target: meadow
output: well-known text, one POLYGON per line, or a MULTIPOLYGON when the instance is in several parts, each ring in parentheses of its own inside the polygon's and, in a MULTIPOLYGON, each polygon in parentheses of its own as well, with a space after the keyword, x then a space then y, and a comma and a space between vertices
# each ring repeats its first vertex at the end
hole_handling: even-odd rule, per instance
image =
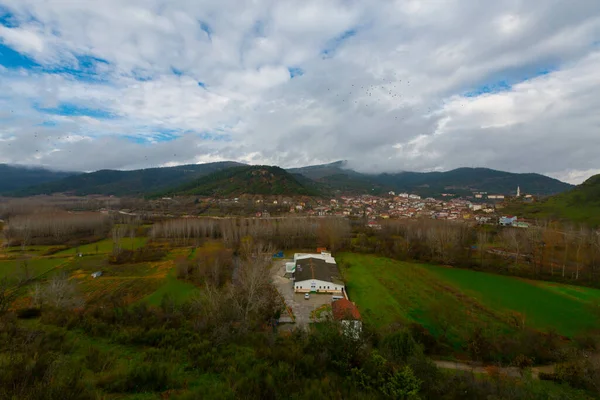
POLYGON ((32 259, 14 260, 4 261, 0 261, 0 278, 7 278, 11 283, 25 276, 27 271, 30 280, 47 273, 52 270, 63 264, 66 264, 69 260, 65 258, 36 258, 32 259))
POLYGON ((517 319, 527 327, 543 331, 555 330, 558 334, 570 337, 600 328, 600 323, 591 309, 591 303, 600 299, 600 290, 540 282, 461 269, 398 261, 370 255, 343 253, 338 257, 347 283, 348 296, 358 305, 365 320, 379 328, 385 327, 391 324, 416 322, 421 324, 437 337, 445 330, 456 341, 460 341, 473 324, 483 322, 497 330, 506 332, 514 329, 513 322, 517 319))
MULTIPOLYGON (((109 253, 113 251, 114 243, 112 239, 105 239, 100 241, 64 250, 56 253, 55 256, 71 256, 77 253, 88 254, 92 254, 109 253)), ((126 237, 121 239, 120 238, 121 248, 127 250, 135 250, 144 246, 149 239, 145 237, 136 237, 132 238, 126 237)))

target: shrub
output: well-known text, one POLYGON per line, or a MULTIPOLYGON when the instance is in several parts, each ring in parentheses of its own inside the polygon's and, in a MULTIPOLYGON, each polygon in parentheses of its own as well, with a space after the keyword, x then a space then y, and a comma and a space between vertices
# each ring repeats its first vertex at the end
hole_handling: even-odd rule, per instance
POLYGON ((21 309, 17 311, 17 317, 20 319, 28 319, 37 318, 41 316, 41 309, 37 308, 24 308, 26 309, 21 309))
POLYGON ((92 371, 96 373, 104 372, 108 369, 115 363, 116 359, 113 355, 107 352, 102 351, 96 347, 90 347, 87 352, 85 358, 86 367, 92 371))
POLYGON ((387 336, 383 340, 383 346, 389 359, 396 362, 405 362, 408 358, 422 354, 423 350, 421 345, 416 342, 409 331, 404 329, 397 332, 395 332, 387 336))
POLYGON ((147 363, 135 363, 130 366, 128 371, 124 374, 112 375, 104 377, 98 382, 99 386, 110 392, 153 392, 164 391, 175 386, 174 381, 171 376, 171 370, 169 365, 161 363, 151 362, 147 363))

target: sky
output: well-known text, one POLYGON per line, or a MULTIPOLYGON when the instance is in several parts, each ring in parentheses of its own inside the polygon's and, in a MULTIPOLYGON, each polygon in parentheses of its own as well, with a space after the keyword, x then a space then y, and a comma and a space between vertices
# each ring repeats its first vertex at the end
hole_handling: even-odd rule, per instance
POLYGON ((498 0, 493 2, 456 0, 305 0, 301 1, 273 0, 0 0, 0 163, 43 166, 63 170, 132 169, 227 160, 292 167, 346 160, 351 168, 363 172, 442 171, 462 167, 485 167, 514 172, 536 172, 577 184, 600 170, 600 0, 498 0))

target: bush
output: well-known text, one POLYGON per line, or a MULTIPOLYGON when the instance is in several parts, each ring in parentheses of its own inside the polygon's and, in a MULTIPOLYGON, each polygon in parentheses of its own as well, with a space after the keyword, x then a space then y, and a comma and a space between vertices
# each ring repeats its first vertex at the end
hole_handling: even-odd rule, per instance
POLYGON ((110 375, 103 378, 98 382, 99 386, 110 392, 133 392, 137 393, 146 392, 155 392, 164 391, 175 386, 174 381, 171 376, 171 370, 169 364, 150 362, 131 365, 127 373, 116 375, 110 375))
POLYGON ((95 373, 103 372, 110 368, 116 361, 116 357, 111 354, 107 352, 102 351, 96 347, 90 347, 87 352, 85 357, 86 367, 95 373))
POLYGON ((404 329, 386 336, 383 340, 382 344, 389 359, 398 363, 405 362, 408 358, 422 354, 423 350, 421 345, 416 342, 411 334, 408 330, 404 329))
POLYGON ((41 316, 41 309, 37 308, 24 308, 26 309, 21 309, 17 311, 17 317, 20 319, 30 319, 37 318, 41 316))
POLYGON ((163 259, 167 253, 167 252, 164 248, 153 245, 148 245, 135 250, 120 249, 121 250, 109 256, 109 263, 118 265, 120 264, 133 263, 150 262, 159 261, 163 259))

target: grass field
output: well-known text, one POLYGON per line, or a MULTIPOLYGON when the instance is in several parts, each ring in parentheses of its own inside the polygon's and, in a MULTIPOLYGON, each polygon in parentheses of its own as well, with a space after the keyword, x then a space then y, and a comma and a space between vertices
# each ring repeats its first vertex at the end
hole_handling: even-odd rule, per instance
MULTIPOLYGON (((114 243, 112 239, 104 239, 104 240, 80 246, 77 248, 73 248, 56 253, 55 256, 70 255, 75 255, 78 251, 83 254, 108 253, 112 252, 114 243)), ((127 237, 121 239, 121 246, 123 249, 132 250, 142 247, 148 242, 148 238, 144 237, 136 237, 132 239, 127 237)))
POLYGON ((185 282, 177 279, 172 270, 167 276, 165 282, 153 293, 143 299, 145 301, 150 305, 159 306, 161 303, 165 295, 171 295, 176 304, 181 304, 197 293, 199 289, 191 283, 185 282))
POLYGON ((466 294, 475 298, 491 309, 498 310, 513 310, 525 315, 527 325, 544 330, 554 329, 565 336, 572 336, 591 328, 598 327, 598 323, 592 323, 596 319, 587 306, 589 300, 600 299, 600 290, 555 284, 551 286, 545 283, 540 284, 539 282, 473 271, 450 268, 429 267, 442 279, 457 286, 466 294), (581 293, 580 297, 573 295, 574 293, 581 293))
MULTIPOLYGON (((33 278, 45 273, 68 261, 66 258, 41 258, 35 259, 27 260, 27 268, 29 271, 30 277, 33 278)), ((23 266, 23 260, 13 260, 9 261, 0 261, 0 279, 5 277, 11 280, 15 280, 19 279, 19 275, 23 275, 25 270, 23 266)))
POLYGON ((524 315, 527 326, 542 330, 554 329, 562 335, 570 336, 583 332, 589 328, 600 328, 600 324, 588 307, 590 301, 600 298, 600 290, 530 281, 473 271, 403 262, 375 256, 345 253, 337 257, 342 265, 350 299, 356 303, 367 321, 378 327, 386 326, 395 322, 419 322, 433 333, 439 333, 440 325, 451 323, 450 336, 462 337, 461 329, 468 329, 469 322, 484 321, 499 329, 509 330, 509 316, 515 312, 524 315))

